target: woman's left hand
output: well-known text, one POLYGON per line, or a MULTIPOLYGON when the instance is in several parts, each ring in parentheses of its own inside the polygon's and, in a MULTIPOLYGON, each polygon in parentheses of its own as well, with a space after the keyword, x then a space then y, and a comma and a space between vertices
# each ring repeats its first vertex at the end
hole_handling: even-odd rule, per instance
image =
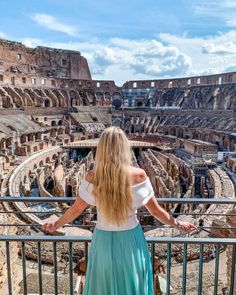
POLYGON ((196 225, 195 227, 195 225, 188 222, 178 221, 177 222, 177 223, 175 227, 177 229, 182 233, 186 233, 191 231, 196 230, 198 229, 196 225))

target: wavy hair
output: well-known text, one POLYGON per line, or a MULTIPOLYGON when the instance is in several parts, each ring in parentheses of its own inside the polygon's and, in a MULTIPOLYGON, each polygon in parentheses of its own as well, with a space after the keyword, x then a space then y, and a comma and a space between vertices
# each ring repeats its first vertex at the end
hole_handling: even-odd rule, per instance
POLYGON ((93 194, 98 205, 102 213, 108 221, 119 226, 125 222, 128 216, 129 209, 131 208, 132 200, 130 181, 127 171, 127 166, 131 165, 132 161, 132 156, 129 141, 124 132, 118 127, 112 126, 104 130, 101 135, 98 142, 95 159, 95 164, 93 176, 93 194))

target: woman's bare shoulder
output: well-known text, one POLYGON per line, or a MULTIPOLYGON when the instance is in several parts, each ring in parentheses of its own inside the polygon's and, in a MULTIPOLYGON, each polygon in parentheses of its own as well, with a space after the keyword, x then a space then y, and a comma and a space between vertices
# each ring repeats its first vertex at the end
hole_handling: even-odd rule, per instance
POLYGON ((148 177, 146 173, 143 169, 136 167, 130 166, 129 170, 131 177, 132 185, 135 185, 140 183, 147 179, 148 177))

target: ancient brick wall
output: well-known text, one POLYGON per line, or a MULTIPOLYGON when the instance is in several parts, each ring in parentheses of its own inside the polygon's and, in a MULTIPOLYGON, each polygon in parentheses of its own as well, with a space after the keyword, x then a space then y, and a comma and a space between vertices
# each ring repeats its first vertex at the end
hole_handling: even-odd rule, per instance
POLYGON ((22 43, 9 41, 0 39, 0 73, 13 73, 17 74, 42 76, 59 77, 63 77, 69 79, 80 79, 91 80, 91 76, 87 60, 83 57, 79 51, 74 51, 42 47, 30 48, 23 45, 22 43))

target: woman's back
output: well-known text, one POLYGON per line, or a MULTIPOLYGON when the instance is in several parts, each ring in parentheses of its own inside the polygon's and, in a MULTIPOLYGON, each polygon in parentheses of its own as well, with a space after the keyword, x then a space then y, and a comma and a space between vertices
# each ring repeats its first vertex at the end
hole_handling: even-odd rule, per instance
MULTIPOLYGON (((97 207, 97 228, 103 230, 116 231, 132 229, 138 225, 137 213, 137 209, 145 205, 148 201, 154 194, 152 186, 149 179, 146 174, 145 171, 139 168, 128 166, 126 174, 127 173, 130 180, 132 200, 132 204, 129 210, 127 218, 121 225, 114 224, 105 217, 103 213, 100 209, 92 192, 93 190, 93 173, 92 171, 87 174, 85 179, 82 182, 80 186, 79 193, 80 197, 86 201, 89 204, 97 207)), ((107 200, 109 203, 109 195, 107 200)))

